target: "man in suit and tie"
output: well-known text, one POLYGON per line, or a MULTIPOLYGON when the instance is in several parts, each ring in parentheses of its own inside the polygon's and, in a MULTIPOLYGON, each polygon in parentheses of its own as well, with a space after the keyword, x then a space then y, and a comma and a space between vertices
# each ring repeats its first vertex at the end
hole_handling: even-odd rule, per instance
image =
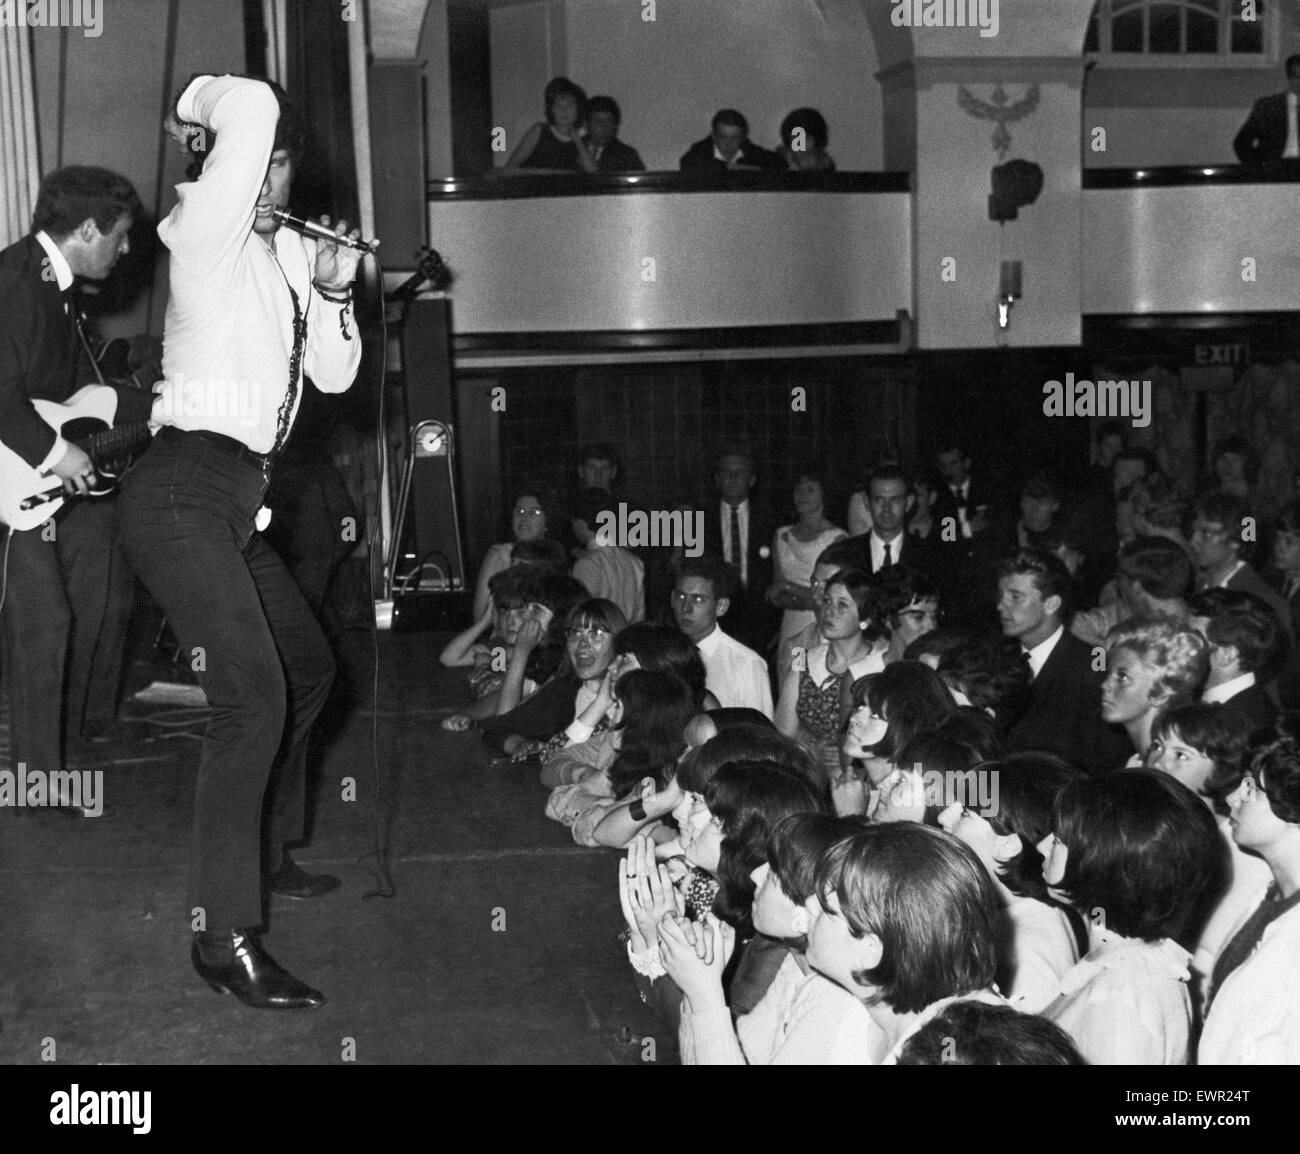
POLYGON ((1264 164, 1281 160, 1300 160, 1300 126, 1297 106, 1300 101, 1300 53, 1286 59, 1287 91, 1258 99, 1254 104, 1249 117, 1234 139, 1234 149, 1241 164, 1264 164))
POLYGON ((733 568, 734 586, 730 598, 730 608, 723 620, 727 633, 761 655, 768 651, 777 627, 777 611, 765 596, 772 581, 772 546, 777 525, 770 512, 751 496, 756 477, 752 452, 742 444, 724 445, 714 476, 719 498, 719 504, 705 513, 705 553, 725 560, 733 568))
MULTIPOLYGON (((3 633, 3 680, 11 706, 12 761, 26 763, 29 773, 51 773, 63 770, 63 704, 67 701, 69 737, 79 739, 88 705, 115 709, 124 643, 123 595, 129 612, 130 576, 116 548, 116 511, 111 501, 69 501, 55 519, 36 529, 9 533, 6 588, 0 622, 3 633), (115 625, 118 635, 106 636, 105 625, 115 625)), ((84 496, 96 481, 94 461, 44 422, 32 404, 34 398, 63 403, 77 390, 83 342, 72 292, 75 278, 104 279, 129 247, 128 231, 143 210, 135 190, 125 178, 102 168, 71 166, 49 174, 41 185, 30 234, 0 253, 0 442, 30 467, 61 481, 68 495, 84 496)), ((136 414, 119 409, 118 420, 147 418, 150 396, 142 393, 136 414)))
POLYGON ((1108 725, 1101 719, 1101 686, 1105 677, 1104 654, 1076 639, 1065 629, 1071 580, 1063 561, 1037 548, 1023 548, 1006 557, 999 568, 997 610, 1004 635, 1018 640, 1031 670, 1030 706, 1008 734, 1012 750, 1042 749, 1052 751, 1094 774, 1122 768, 1132 749, 1121 727, 1108 725))
POLYGON ((944 566, 941 554, 930 538, 921 538, 905 533, 906 520, 914 501, 914 495, 906 473, 898 465, 884 465, 873 471, 866 488, 867 502, 872 522, 871 531, 849 539, 858 547, 861 560, 858 567, 873 575, 902 562, 920 571, 942 587, 944 566))
POLYGON ((1278 711, 1258 677, 1273 651, 1277 628, 1271 613, 1262 603, 1230 604, 1214 612, 1210 617, 1194 617, 1194 623, 1205 635, 1210 647, 1210 670, 1201 699, 1208 704, 1219 704, 1242 720, 1248 734, 1271 734, 1278 711))
POLYGON ((994 495, 990 487, 972 476, 970 455, 959 441, 941 442, 935 458, 936 467, 945 483, 937 489, 932 514, 939 522, 939 539, 952 546, 960 556, 967 556, 976 540, 989 529, 997 512, 994 495))

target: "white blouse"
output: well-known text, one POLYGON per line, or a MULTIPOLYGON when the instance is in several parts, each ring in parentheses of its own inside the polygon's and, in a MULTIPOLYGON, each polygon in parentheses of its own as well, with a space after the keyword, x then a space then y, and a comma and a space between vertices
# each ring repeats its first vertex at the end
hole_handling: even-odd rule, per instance
POLYGON ((1188 1062, 1192 1006, 1188 989, 1190 954, 1170 938, 1151 943, 1110 933, 1064 976, 1058 996, 1042 1013, 1066 1030, 1090 1065, 1182 1065, 1188 1062))

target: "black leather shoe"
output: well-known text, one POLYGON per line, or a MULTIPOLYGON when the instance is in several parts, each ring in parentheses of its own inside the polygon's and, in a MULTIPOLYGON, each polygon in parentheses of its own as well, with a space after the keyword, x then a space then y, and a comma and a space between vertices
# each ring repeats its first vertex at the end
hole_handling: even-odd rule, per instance
POLYGON ((191 955, 195 971, 218 993, 233 993, 239 1000, 254 1008, 281 1009, 311 1009, 323 1005, 326 1000, 322 994, 294 977, 277 964, 263 949, 254 936, 237 928, 231 932, 230 939, 233 955, 228 964, 210 965, 203 961, 197 935, 192 945, 191 955))
POLYGON ((266 886, 269 891, 280 896, 301 900, 316 898, 334 890, 340 886, 340 879, 331 875, 312 875, 301 868, 286 853, 280 869, 266 878, 266 886))

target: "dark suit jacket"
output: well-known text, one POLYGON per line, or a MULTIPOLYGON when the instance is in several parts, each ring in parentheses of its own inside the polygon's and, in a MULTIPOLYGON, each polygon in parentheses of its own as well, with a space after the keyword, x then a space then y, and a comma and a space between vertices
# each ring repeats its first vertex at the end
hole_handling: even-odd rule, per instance
MULTIPOLYGON (((944 550, 937 544, 932 531, 931 537, 923 538, 904 533, 892 543, 891 555, 893 563, 907 565, 922 572, 939 586, 941 597, 946 597, 949 583, 948 578, 949 564, 944 550)), ((869 573, 874 573, 870 543, 871 533, 849 538, 850 543, 856 547, 860 557, 859 567, 869 573)))
POLYGON ((1287 94, 1283 92, 1256 100, 1248 119, 1234 139, 1234 149, 1241 163, 1245 164, 1274 162, 1280 160, 1286 144, 1287 132, 1287 94))
MULTIPOLYGON (((935 500, 932 509, 932 515, 938 523, 938 530, 942 532, 943 518, 950 517, 956 522, 957 540, 949 546, 955 546, 960 553, 968 553, 972 542, 961 537, 957 500, 946 482, 936 482, 935 500)), ((973 472, 970 476, 967 497, 968 516, 973 517, 980 506, 986 506, 989 520, 996 524, 1003 511, 1001 494, 991 486, 982 482, 973 472)))
POLYGON ((1223 702, 1223 709, 1234 714, 1242 720, 1248 734, 1267 733, 1271 735, 1279 712, 1265 690, 1258 682, 1223 702))
POLYGON ((47 254, 35 238, 29 235, 0 253, 0 440, 33 467, 40 465, 55 442, 55 433, 40 417, 30 401, 35 398, 62 402, 75 391, 77 366, 80 349, 74 318, 64 311, 63 298, 52 272, 42 277, 47 254))
POLYGON ((636 149, 615 138, 608 143, 603 150, 597 163, 597 171, 603 173, 612 173, 644 171, 646 166, 636 149))
POLYGON ((1292 619, 1290 607, 1280 594, 1262 578, 1248 561, 1227 583, 1227 588, 1253 594, 1265 602, 1276 614, 1278 623, 1288 640, 1292 637, 1292 619))
POLYGON ((1031 684, 1029 710, 1010 730, 1009 743, 1014 751, 1030 749, 1050 750, 1095 774, 1120 769, 1132 754, 1132 745, 1122 728, 1105 723, 1101 718, 1100 692, 1105 673, 1093 669, 1093 649, 1073 636, 1067 628, 1038 675, 1031 684))
MULTIPOLYGON (((779 611, 766 600, 766 592, 773 579, 772 548, 777 525, 771 512, 751 497, 749 504, 748 539, 745 546, 748 580, 745 586, 734 590, 728 612, 718 621, 726 632, 762 655, 777 627, 779 611), (766 550, 766 557, 759 555, 766 550)), ((724 528, 720 520, 720 497, 708 502, 705 507, 704 552, 712 556, 725 559, 724 528)))
MULTIPOLYGON (((711 135, 695 143, 680 157, 679 166, 682 172, 705 174, 718 174, 730 171, 725 163, 716 159, 714 155, 714 142, 711 135)), ((741 147, 739 163, 764 170, 779 171, 788 171, 788 166, 780 155, 762 148, 747 139, 741 147)))

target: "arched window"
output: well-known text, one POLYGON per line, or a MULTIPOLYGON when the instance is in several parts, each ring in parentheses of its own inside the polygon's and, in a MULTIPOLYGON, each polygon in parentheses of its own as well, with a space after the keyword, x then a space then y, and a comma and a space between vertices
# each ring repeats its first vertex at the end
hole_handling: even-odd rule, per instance
POLYGON ((1084 52, 1095 56, 1109 57, 1212 56, 1236 65, 1272 61, 1275 56, 1272 32, 1277 0, 1256 0, 1253 9, 1239 0, 1098 0, 1089 26, 1084 52))

